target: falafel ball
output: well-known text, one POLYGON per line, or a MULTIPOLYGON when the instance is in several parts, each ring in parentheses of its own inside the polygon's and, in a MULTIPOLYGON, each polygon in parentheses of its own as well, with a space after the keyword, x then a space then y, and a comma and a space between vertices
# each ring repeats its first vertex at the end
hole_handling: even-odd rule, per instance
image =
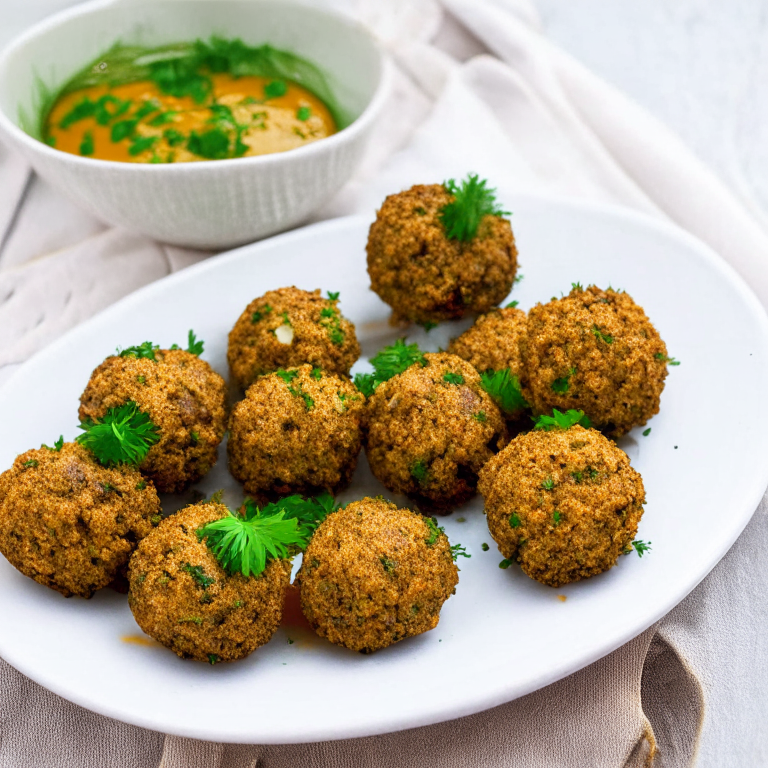
POLYGON ((446 512, 475 494, 478 473, 506 437, 505 423, 498 407, 482 387, 480 375, 469 363, 454 355, 443 353, 426 353, 424 365, 417 363, 377 387, 367 404, 365 420, 365 450, 373 474, 390 491, 408 495, 424 508, 437 512, 446 512))
POLYGON ((108 468, 101 466, 87 449, 75 443, 64 443, 59 450, 46 448, 30 450, 17 457, 11 469, 0 474, 0 551, 12 565, 25 575, 67 597, 74 595, 89 598, 96 591, 110 584, 125 566, 138 541, 146 537, 161 518, 160 503, 153 484, 144 479, 135 467, 124 465, 108 468))
POLYGON ((534 307, 528 313, 528 333, 523 345, 523 393, 536 414, 550 414, 553 408, 561 410, 582 409, 596 426, 620 437, 635 426, 642 425, 659 411, 660 398, 667 372, 667 348, 641 307, 626 293, 609 289, 604 291, 594 286, 583 289, 577 284, 568 295, 534 307))
POLYGON ((231 415, 228 445, 229 465, 232 475, 244 485, 246 492, 253 494, 265 493, 270 496, 298 493, 310 495, 322 489, 334 493, 348 485, 355 469, 362 442, 362 422, 365 398, 348 379, 322 371, 308 364, 259 377, 247 390, 246 397, 235 406, 231 415))
POLYGON ((338 308, 338 298, 323 298, 319 289, 311 293, 292 286, 268 292, 251 302, 237 321, 229 335, 228 358, 232 378, 244 390, 261 375, 281 369, 308 364, 328 372, 347 376, 361 353, 353 324, 342 316, 338 308))
POLYGON ((480 474, 479 489, 484 498, 489 530, 504 557, 518 562, 527 576, 550 586, 557 587, 601 573, 611 568, 635 537, 645 501, 642 477, 631 467, 628 456, 597 430, 574 426, 567 430, 535 431, 520 435, 487 463, 480 474))
POLYGON ((149 451, 139 468, 162 492, 179 493, 202 478, 216 462, 218 446, 225 434, 227 394, 225 382, 205 361, 187 351, 156 349, 153 358, 124 356, 110 356, 95 369, 80 399, 79 417, 83 421, 100 419, 111 409, 132 400, 159 429, 160 439, 149 451))
POLYGON ((329 515, 316 530, 305 552, 295 583, 299 586, 302 611, 317 634, 338 645, 366 653, 384 648, 398 641, 430 630, 437 626, 442 605, 454 592, 459 578, 447 537, 418 514, 380 499, 365 498, 329 515))
POLYGON ((393 310, 392 322, 409 321, 418 323, 437 322, 460 318, 468 312, 486 312, 505 298, 511 289, 517 269, 517 251, 510 221, 496 214, 483 215, 475 236, 467 241, 448 238, 440 212, 456 198, 442 185, 420 185, 386 198, 370 229, 366 250, 371 287, 393 310))
POLYGON ((226 506, 212 501, 190 506, 164 520, 139 546, 130 561, 128 601, 136 621, 144 632, 182 657, 212 663, 241 659, 269 641, 279 626, 282 616, 284 594, 290 578, 290 563, 285 560, 271 560, 259 576, 244 577, 240 572, 230 575, 223 570, 205 542, 198 539, 197 531, 207 524, 230 514, 226 506))

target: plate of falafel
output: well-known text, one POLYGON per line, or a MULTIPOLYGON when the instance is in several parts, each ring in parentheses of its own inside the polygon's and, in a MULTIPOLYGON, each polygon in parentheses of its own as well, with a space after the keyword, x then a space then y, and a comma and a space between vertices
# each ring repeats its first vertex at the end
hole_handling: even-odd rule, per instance
POLYGON ((373 735, 467 715, 529 693, 592 663, 637 635, 683 599, 715 565, 747 524, 768 483, 768 414, 758 406, 768 386, 768 318, 748 287, 714 252, 676 228, 626 211, 515 195, 471 175, 462 181, 419 185, 389 196, 374 215, 331 220, 231 251, 144 288, 73 330, 25 364, 0 392, 0 612, 0 657, 46 688, 93 711, 154 730, 213 741, 293 743, 373 735))

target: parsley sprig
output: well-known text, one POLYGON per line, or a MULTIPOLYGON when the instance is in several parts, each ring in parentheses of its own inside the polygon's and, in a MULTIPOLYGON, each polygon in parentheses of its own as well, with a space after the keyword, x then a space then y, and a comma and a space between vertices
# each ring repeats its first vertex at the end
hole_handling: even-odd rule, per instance
MULTIPOLYGON (((191 328, 188 333, 188 346, 186 350, 188 353, 199 356, 203 353, 204 347, 204 343, 202 340, 198 340, 193 330, 191 328)), ((178 350, 182 348, 177 344, 173 344, 170 349, 173 350, 178 350)))
POLYGON ((159 349, 159 345, 155 345, 150 341, 146 341, 141 344, 136 346, 132 346, 120 351, 118 347, 117 354, 121 357, 131 357, 141 359, 148 359, 154 362, 157 362, 155 351, 159 349))
POLYGON ((379 385, 404 371, 411 366, 416 364, 427 365, 424 354, 416 343, 407 346, 404 339, 398 339, 394 344, 383 348, 375 357, 371 358, 370 362, 374 368, 374 373, 356 374, 354 380, 354 384, 366 397, 370 397, 379 385))
POLYGON ((592 422, 582 410, 569 409, 564 413, 554 408, 552 416, 542 415, 537 418, 534 428, 536 430, 551 431, 557 429, 566 430, 576 425, 588 428, 592 426, 592 422))
POLYGON ((501 216, 509 215, 509 212, 502 210, 496 203, 495 189, 488 189, 486 180, 480 180, 477 174, 471 174, 458 185, 453 179, 444 182, 443 186, 448 193, 454 196, 454 200, 441 209, 439 216, 448 238, 465 242, 471 241, 476 236, 480 223, 486 215, 501 216))
POLYGON ((204 541, 227 574, 241 573, 247 577, 260 575, 270 560, 289 557, 297 551, 305 548, 315 529, 334 508, 332 495, 325 493, 315 497, 291 496, 259 508, 253 500, 247 499, 238 513, 228 509, 228 515, 218 520, 209 523, 197 530, 197 538, 204 541))
POLYGON ((508 368, 497 371, 489 370, 481 374, 481 382, 484 389, 504 412, 509 415, 514 414, 529 407, 529 405, 523 396, 518 376, 512 374, 508 368))
MULTIPOLYGON (((424 541, 429 547, 434 546, 440 536, 447 536, 443 527, 438 526, 434 517, 425 517, 424 521, 430 532, 430 537, 424 541)), ((459 556, 467 558, 472 556, 466 552, 466 548, 460 544, 449 545, 453 561, 456 562, 459 556)))
POLYGON ((91 451, 100 463, 107 467, 119 464, 130 464, 139 465, 144 459, 152 446, 160 440, 159 430, 147 414, 140 411, 136 403, 131 400, 122 405, 108 410, 102 419, 94 420, 89 419, 80 423, 79 428, 85 431, 76 438, 77 442, 91 451))

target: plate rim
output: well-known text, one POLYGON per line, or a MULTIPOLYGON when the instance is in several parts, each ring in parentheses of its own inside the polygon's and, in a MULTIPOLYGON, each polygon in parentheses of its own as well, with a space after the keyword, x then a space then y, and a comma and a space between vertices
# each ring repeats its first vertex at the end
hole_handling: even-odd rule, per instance
MULTIPOLYGON (((470 704, 438 704, 425 715, 405 720, 394 714, 374 727, 340 725, 333 733, 319 732, 312 738, 306 738, 307 730, 295 740, 259 738, 258 743, 265 744, 313 743, 371 736, 422 727, 478 713, 534 692, 581 670, 637 637, 683 601, 719 563, 751 520, 768 486, 768 460, 764 470, 752 478, 748 489, 741 491, 745 509, 748 500, 753 512, 743 515, 738 524, 711 551, 706 568, 691 583, 645 615, 641 622, 613 635, 608 642, 595 643, 593 652, 581 657, 577 665, 570 661, 552 665, 547 674, 510 694, 510 686, 473 697, 470 704)), ((764 355, 768 361, 768 314, 750 287, 734 268, 710 246, 675 224, 619 205, 581 201, 562 196, 509 193, 510 204, 520 202, 535 206, 562 208, 596 217, 608 217, 650 230, 677 241, 704 261, 735 290, 759 325, 758 332, 764 355)), ((70 329, 22 363, 0 387, 0 399, 14 380, 28 367, 39 364, 61 344, 97 325, 112 313, 118 313, 133 303, 163 292, 168 285, 186 280, 240 258, 247 252, 259 251, 262 247, 304 238, 315 232, 324 233, 372 222, 373 215, 354 214, 317 222, 223 252, 141 287, 70 329)), ((96 702, 45 674, 37 674, 32 665, 16 659, 12 649, 10 654, 0 633, 0 657, 24 675, 53 693, 79 706, 106 717, 157 732, 184 737, 228 743, 254 743, 254 735, 224 733, 214 727, 190 729, 182 727, 163 730, 133 711, 130 717, 118 706, 96 702)), ((768 434, 763 447, 768 458, 768 434)))

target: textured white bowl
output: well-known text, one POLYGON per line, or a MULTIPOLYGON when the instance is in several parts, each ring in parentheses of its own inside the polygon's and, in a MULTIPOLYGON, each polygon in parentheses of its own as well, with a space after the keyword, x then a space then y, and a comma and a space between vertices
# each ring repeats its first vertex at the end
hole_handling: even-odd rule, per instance
POLYGON ((340 15, 286 0, 96 0, 55 15, 22 35, 0 55, 0 134, 25 156, 37 173, 77 203, 104 221, 140 232, 166 242, 195 247, 222 248, 264 237, 301 223, 349 179, 359 161, 373 125, 386 96, 390 74, 389 66, 371 34, 356 22, 340 15), (251 46, 266 43, 306 58, 318 66, 325 75, 341 109, 353 118, 352 124, 330 137, 287 152, 255 157, 163 165, 122 163, 77 156, 53 149, 22 131, 22 115, 39 113, 41 81, 53 91, 119 39, 122 43, 150 46, 213 36, 238 37, 251 46))

